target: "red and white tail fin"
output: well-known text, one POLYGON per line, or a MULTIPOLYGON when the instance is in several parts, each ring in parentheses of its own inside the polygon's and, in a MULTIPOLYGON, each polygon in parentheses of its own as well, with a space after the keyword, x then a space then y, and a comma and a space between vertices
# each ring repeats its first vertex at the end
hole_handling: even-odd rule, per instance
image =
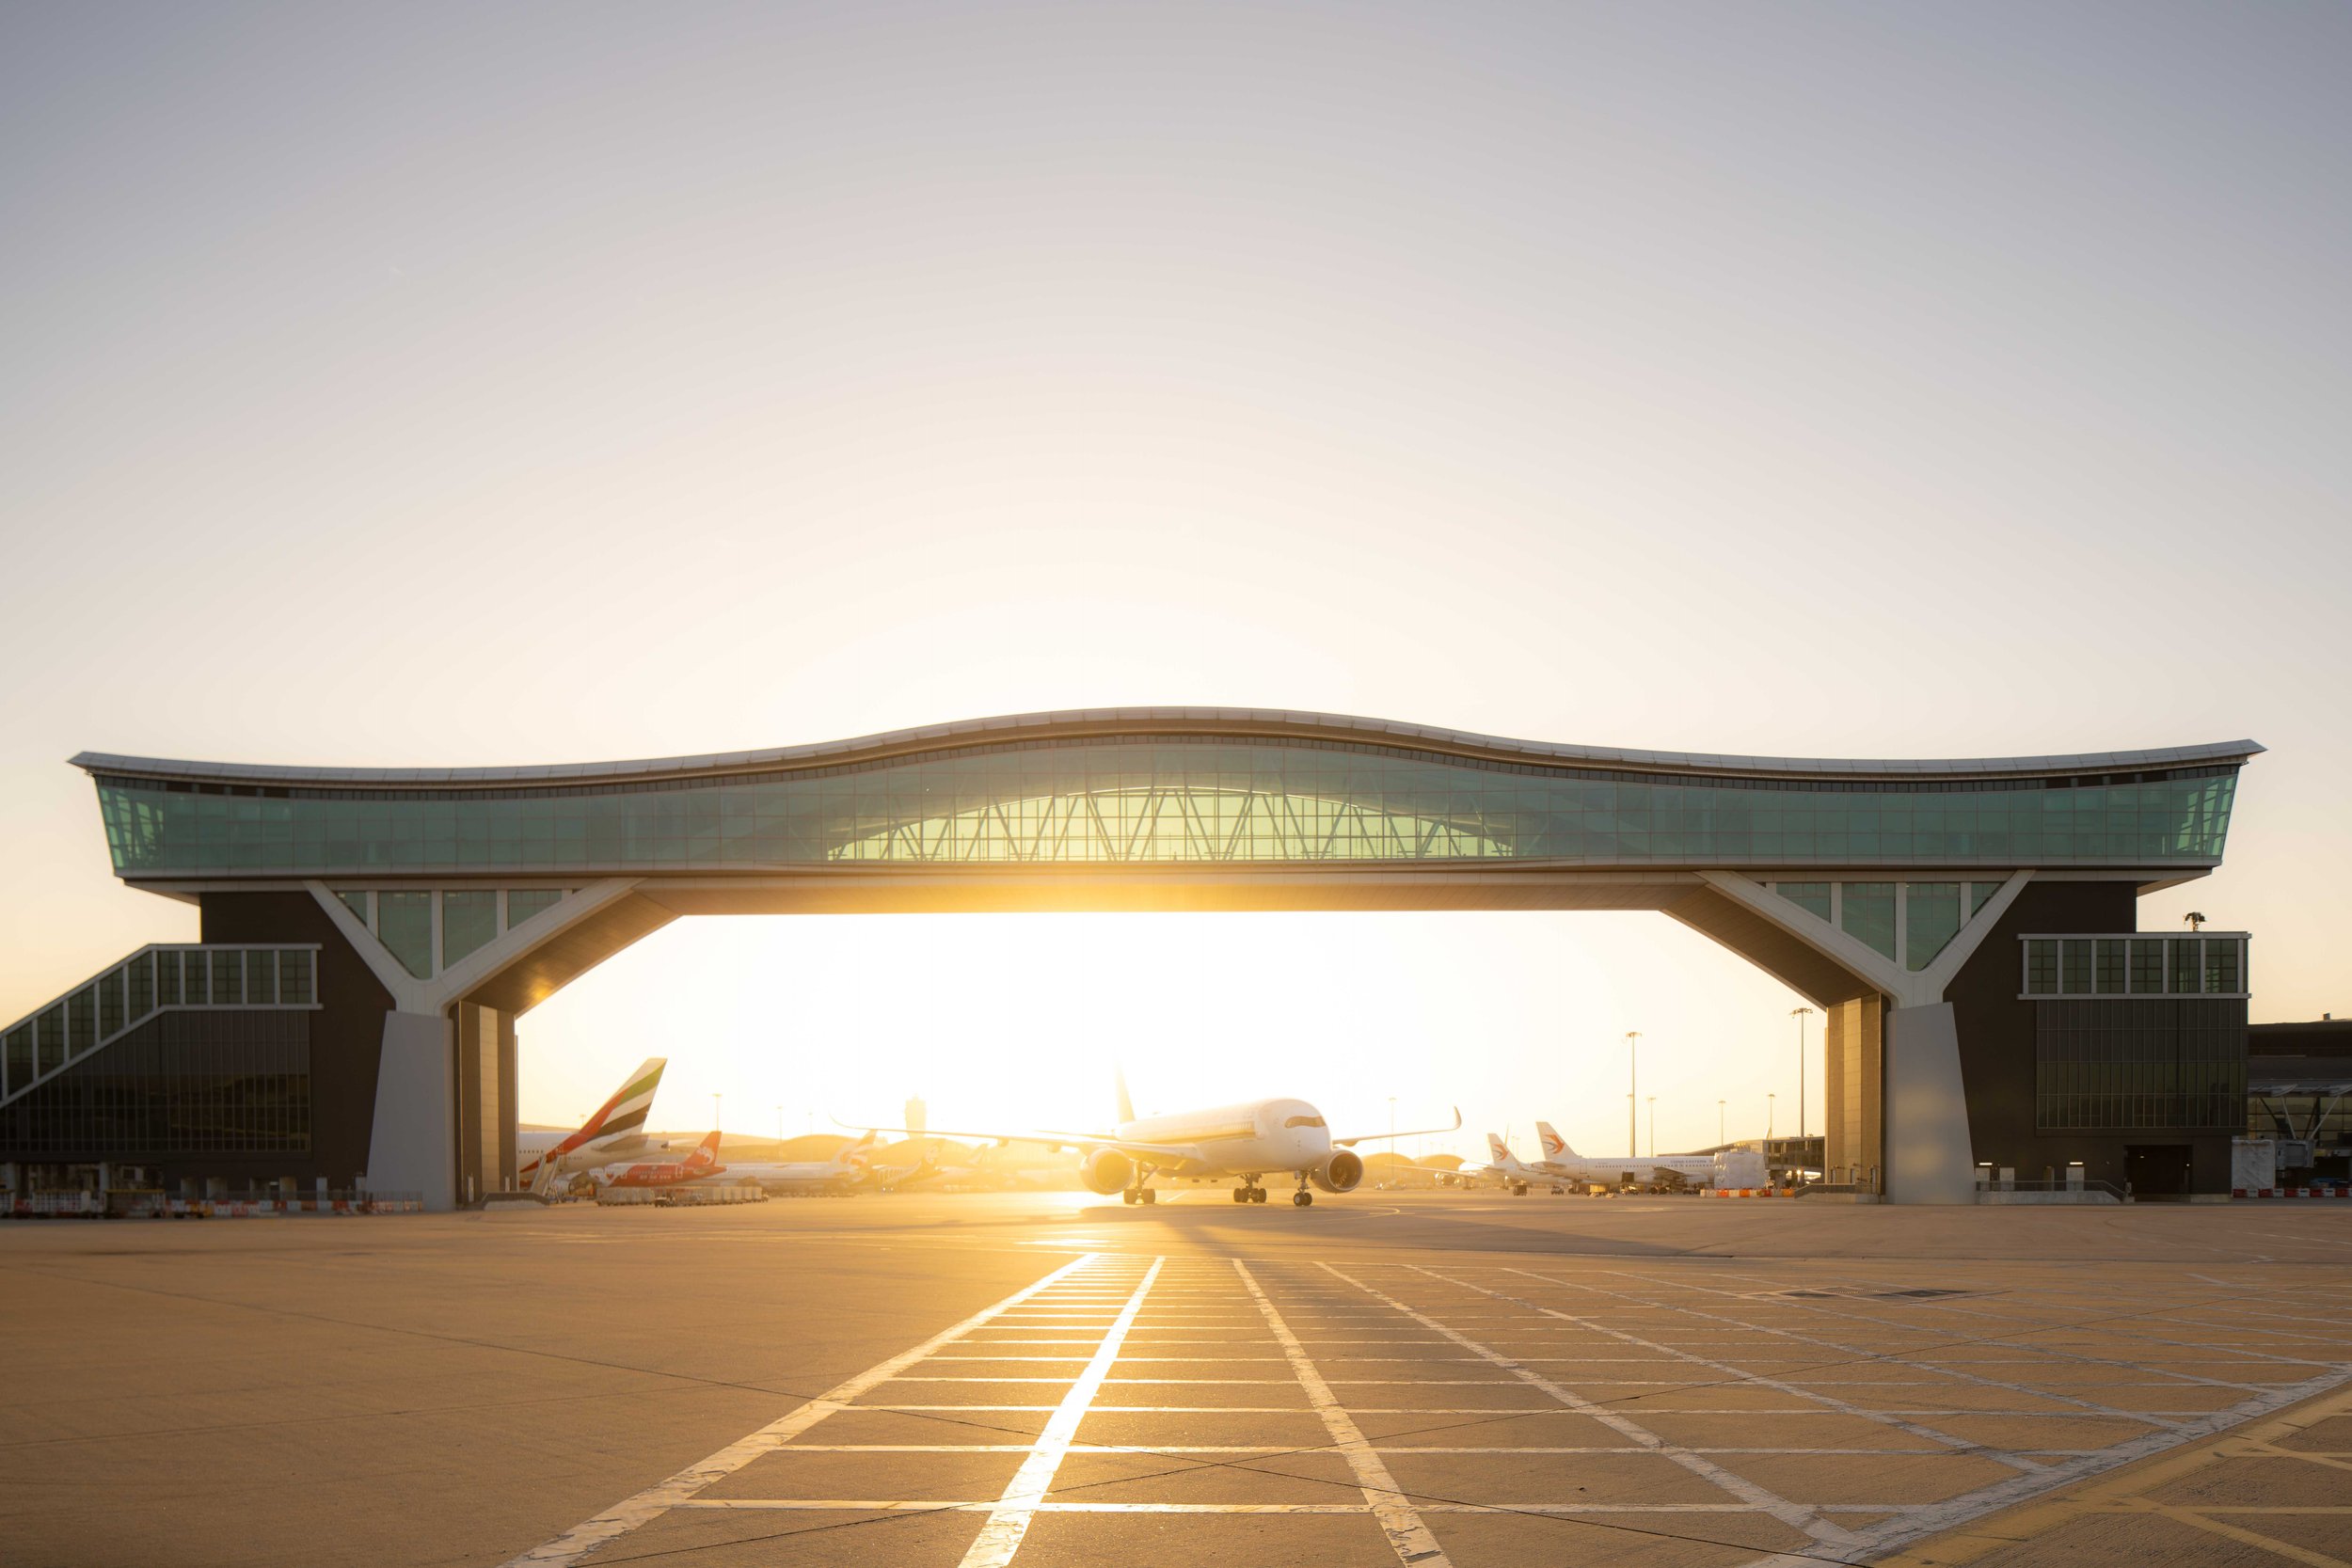
POLYGON ((653 1057, 644 1061, 582 1126, 546 1153, 525 1164, 519 1177, 524 1186, 533 1189, 559 1172, 565 1158, 602 1142, 642 1132, 666 1065, 666 1058, 653 1057))
POLYGON ((700 1169, 714 1165, 717 1161, 723 1133, 715 1130, 708 1133, 697 1148, 689 1154, 683 1163, 688 1168, 700 1169))
POLYGON ((1548 1121, 1537 1121, 1536 1126, 1540 1142, 1546 1158, 1555 1160, 1565 1157, 1574 1158, 1575 1152, 1548 1121))

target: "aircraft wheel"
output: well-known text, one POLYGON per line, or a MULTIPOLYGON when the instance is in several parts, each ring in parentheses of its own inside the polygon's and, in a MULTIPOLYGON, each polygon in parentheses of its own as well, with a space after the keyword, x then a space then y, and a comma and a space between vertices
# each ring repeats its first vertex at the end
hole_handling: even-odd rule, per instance
POLYGON ((1253 1190, 1253 1202, 1263 1205, 1268 1199, 1268 1191, 1263 1187, 1258 1187, 1253 1190))
POLYGON ((1312 1205, 1313 1197, 1311 1193, 1303 1190, 1295 1194, 1293 1199, 1295 1206, 1303 1208, 1312 1205))
POLYGON ((1246 1187, 1232 1190, 1232 1199, 1236 1204, 1249 1202, 1249 1189, 1246 1187))
POLYGON ((1122 1191, 1122 1200, 1125 1204, 1132 1205, 1138 1201, 1138 1195, 1134 1189, 1122 1191))
POLYGON ((1152 1189, 1143 1189, 1139 1195, 1139 1201, 1147 1205, 1156 1204, 1157 1190, 1152 1189))

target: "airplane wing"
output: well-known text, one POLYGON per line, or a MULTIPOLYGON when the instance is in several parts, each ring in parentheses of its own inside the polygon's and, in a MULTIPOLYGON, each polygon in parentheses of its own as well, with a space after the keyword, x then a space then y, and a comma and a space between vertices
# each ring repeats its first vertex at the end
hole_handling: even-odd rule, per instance
POLYGON ((836 1125, 862 1131, 885 1132, 913 1136, 997 1140, 1039 1144, 1057 1150, 1084 1147, 1106 1147, 1133 1155, 1169 1160, 1200 1160, 1202 1153, 1197 1145, 1152 1144, 1120 1139, 1116 1133, 1042 1130, 1005 1131, 961 1131, 932 1128, 920 1130, 851 1124, 834 1117, 836 1125))
POLYGON ((1361 1142, 1442 1133, 1458 1130, 1462 1124, 1458 1106, 1454 1108, 1454 1120, 1450 1126, 1414 1130, 1408 1129, 1387 1132, 1366 1133, 1333 1139, 1335 1146, 1351 1147, 1361 1142))

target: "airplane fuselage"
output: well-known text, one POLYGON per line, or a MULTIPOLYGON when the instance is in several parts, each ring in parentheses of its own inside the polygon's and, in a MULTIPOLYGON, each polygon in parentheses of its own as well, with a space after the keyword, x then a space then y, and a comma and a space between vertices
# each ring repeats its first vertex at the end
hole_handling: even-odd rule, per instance
POLYGON ((1311 1103, 1297 1099, 1271 1099, 1199 1111, 1137 1118, 1120 1123, 1117 1132, 1121 1143, 1191 1146, 1198 1153, 1181 1158, 1139 1153, 1136 1164, 1156 1173, 1183 1179, 1250 1178, 1272 1172, 1301 1172, 1323 1166, 1333 1149, 1327 1121, 1311 1103))

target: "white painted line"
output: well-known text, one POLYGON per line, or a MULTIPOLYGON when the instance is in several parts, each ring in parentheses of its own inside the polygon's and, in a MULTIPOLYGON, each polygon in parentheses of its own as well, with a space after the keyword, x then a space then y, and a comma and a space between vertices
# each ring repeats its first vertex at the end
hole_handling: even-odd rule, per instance
MULTIPOLYGON (((1634 1504, 1430 1501, 1420 1505, 1422 1512, 1476 1513, 1500 1513, 1551 1515, 1620 1514, 1738 1514, 1772 1513, 1767 1506, 1731 1502, 1634 1504)), ((1366 1510, 1357 1503, 1061 1502, 1039 1502, 1031 1512, 1046 1513, 1305 1514, 1361 1516, 1366 1510)), ((920 1513, 992 1511, 998 1505, 993 1501, 947 1499, 839 1499, 698 1498, 675 1505, 683 1510, 920 1513)), ((1917 1513, 1931 1506, 1907 1503, 1851 1502, 1821 1505, 1824 1512, 1917 1513)), ((1419 1560, 1442 1563, 1442 1556, 1419 1560)), ((1812 1558, 1811 1562, 1842 1560, 1812 1558)))
POLYGON ((542 1568, 577 1563, 590 1552, 693 1497, 699 1492, 842 1409, 862 1395, 1002 1313, 1100 1260, 1102 1254, 1089 1254, 1058 1268, 1033 1284, 804 1403, 784 1417, 540 1545, 508 1560, 501 1568, 542 1568))
POLYGON ((1256 1303, 1267 1327, 1289 1358, 1298 1382, 1361 1488, 1366 1503, 1402 1563, 1451 1568, 1449 1560, 1346 1410, 1342 1405, 1246 1264, 1236 1257, 1232 1264, 1256 1303))
POLYGON ((1396 1310, 1511 1372, 1517 1378, 1581 1414, 1584 1414, 1717 1486, 1724 1491, 1826 1545, 1843 1546, 1857 1540, 1853 1533, 1824 1517, 1820 1509, 1788 1499, 1699 1455, 1675 1446, 1620 1412, 1600 1405, 1503 1354, 1481 1344, 1326 1263, 1319 1266, 1396 1310))
POLYGON ((1043 1505, 1060 1464, 1147 1296, 1162 1272, 1165 1259, 1155 1259, 1088 1363, 1052 1416, 961 1560, 961 1568, 1006 1568, 1018 1551, 1035 1515, 1043 1505))

